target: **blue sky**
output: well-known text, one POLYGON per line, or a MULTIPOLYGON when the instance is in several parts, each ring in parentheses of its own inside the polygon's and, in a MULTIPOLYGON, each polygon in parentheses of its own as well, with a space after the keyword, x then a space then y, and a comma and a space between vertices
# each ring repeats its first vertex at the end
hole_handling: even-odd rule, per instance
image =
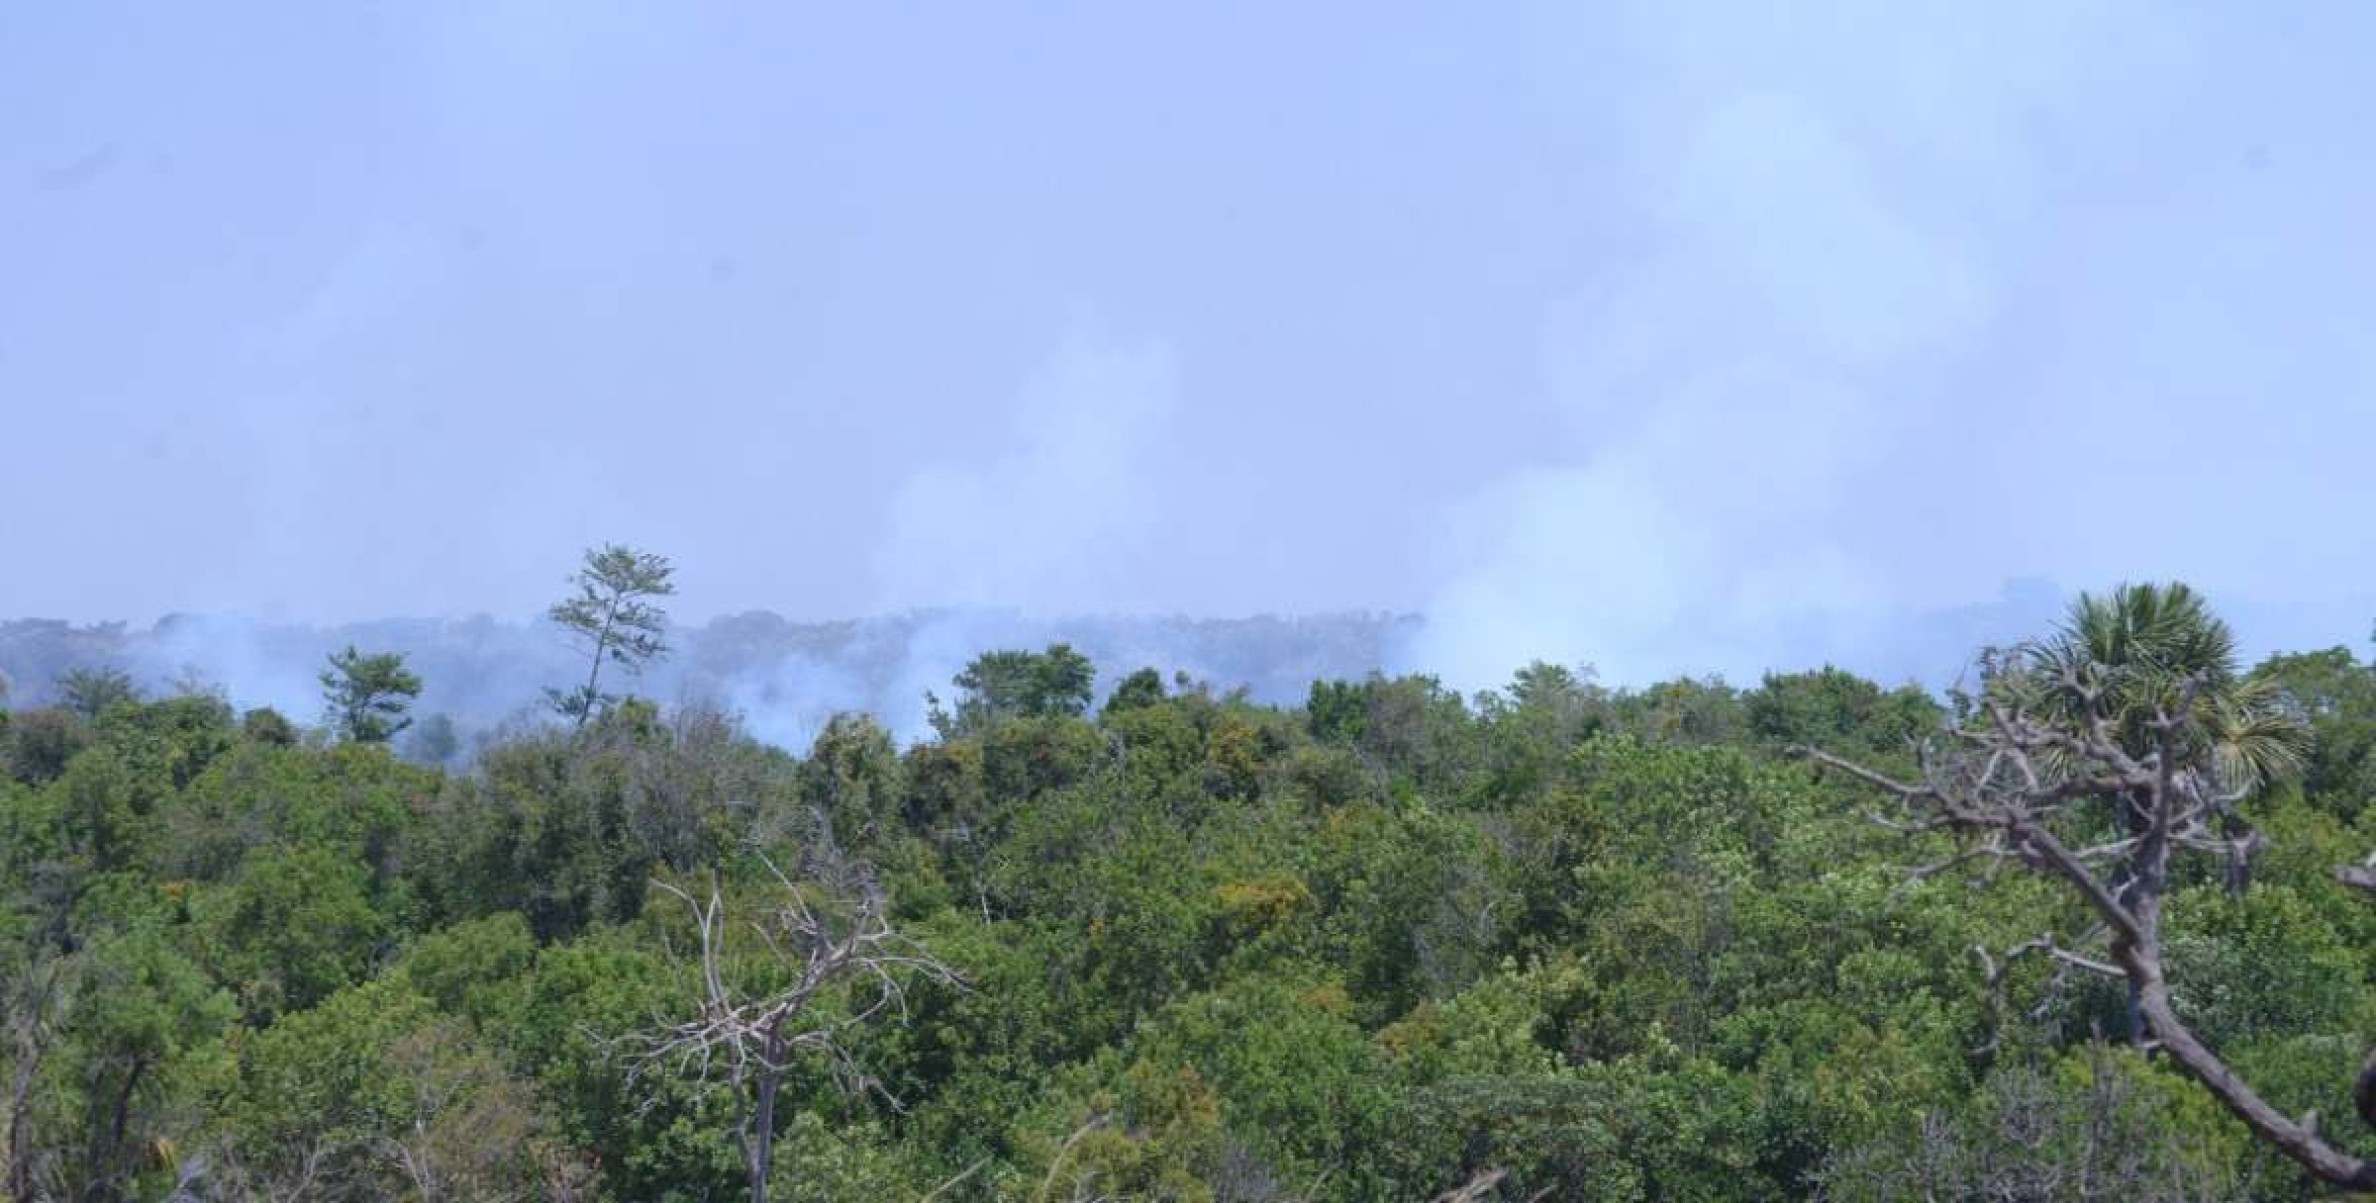
POLYGON ((1213 615, 1381 607, 1430 615, 1412 664, 1481 683, 1532 657, 1595 663, 1614 679, 1836 659, 1880 672, 1928 666, 1975 613, 2032 615, 2039 597, 2138 576, 2186 576, 2219 598, 2256 646, 2360 642, 2376 612, 2376 237, 2373 8, 2070 2, 1996 5, 722 5, 692 4, 14 5, 0 20, 0 614, 145 620, 178 609, 306 619, 536 610, 587 542, 619 538, 674 554, 688 618, 758 607, 821 618, 942 604, 1213 615))

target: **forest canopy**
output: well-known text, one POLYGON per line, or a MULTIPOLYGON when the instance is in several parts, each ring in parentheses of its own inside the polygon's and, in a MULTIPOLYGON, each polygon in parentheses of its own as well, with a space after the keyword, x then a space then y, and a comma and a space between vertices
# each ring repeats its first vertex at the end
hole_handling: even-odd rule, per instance
POLYGON ((1186 1200, 2302 1199, 2325 1174, 2285 1133, 2317 1143, 2340 1174, 2376 1153, 2351 1094, 2376 1009, 2376 911, 2352 869, 2376 850, 2376 669, 2344 647, 2238 665, 2224 625, 2182 588, 2105 592, 2029 645, 1985 656, 1969 693, 1886 686, 1834 669, 1612 689, 1580 669, 1532 664, 1499 689, 1463 696, 1424 676, 1318 680, 1291 706, 1053 646, 987 648, 933 700, 934 731, 905 744, 864 713, 834 717, 798 755, 754 739, 736 712, 638 698, 634 668, 665 654, 655 610, 622 652, 603 617, 665 596, 665 561, 614 560, 575 594, 588 654, 547 717, 440 765, 404 760, 388 745, 425 683, 400 654, 347 647, 324 666, 320 722, 192 688, 156 696, 104 672, 45 684, 42 704, 0 711, 0 1191, 13 1200, 1186 1200), (2190 1041, 2266 1105, 2276 1132, 2208 1081, 2190 1041), (2102 897, 2051 861, 2066 849, 2102 897))

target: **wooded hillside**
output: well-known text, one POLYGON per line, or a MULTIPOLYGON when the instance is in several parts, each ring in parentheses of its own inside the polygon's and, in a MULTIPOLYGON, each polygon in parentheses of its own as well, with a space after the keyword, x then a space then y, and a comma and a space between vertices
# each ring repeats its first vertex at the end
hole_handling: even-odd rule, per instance
POLYGON ((950 686, 932 737, 903 748, 865 716, 841 717, 798 757, 748 739, 734 715, 635 701, 629 676, 590 681, 579 717, 494 743, 466 770, 405 764, 383 742, 409 694, 363 651, 324 679, 353 722, 320 726, 201 692, 150 698, 92 675, 0 718, 0 995, 7 1195, 16 1199, 825 1200, 1426 1200, 1454 1190, 1498 1199, 2294 1199, 2311 1191, 2300 1158, 2247 1127, 2170 1044, 2174 1024, 2341 1159, 2376 1153, 2349 1095, 2376 1009, 2376 912, 2336 871, 2376 851, 2376 675, 2346 649, 2279 657, 2243 673, 2222 644, 2172 662, 2158 619, 2123 610, 2091 645, 2084 608, 2065 637, 1992 662, 1968 695, 1942 699, 1829 670, 1618 691, 1544 664, 1474 698, 1417 678, 1318 681, 1304 706, 1266 706, 1147 671, 1097 700, 1089 663, 1065 647, 986 654, 950 686), (2097 731, 2151 771, 2200 772, 2206 810, 2169 820, 2153 945, 2173 1014, 2140 1022, 2120 931, 2016 829, 1933 821, 1948 806, 2019 798, 2133 910, 2154 825, 2065 782, 2091 780, 2085 755, 2030 744, 2046 793, 1959 794, 1951 750, 1982 746, 2010 706, 2041 730, 2097 731), (2059 648, 2086 689, 2055 695, 2047 653, 2059 648))

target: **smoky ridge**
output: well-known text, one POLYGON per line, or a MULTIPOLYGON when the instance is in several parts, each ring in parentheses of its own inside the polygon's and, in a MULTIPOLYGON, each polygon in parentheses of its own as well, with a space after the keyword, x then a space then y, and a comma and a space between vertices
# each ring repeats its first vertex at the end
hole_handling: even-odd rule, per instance
MULTIPOLYGON (((797 620, 760 608, 667 626, 669 653, 621 682, 628 691, 672 707, 699 707, 732 713, 761 741, 799 751, 834 714, 867 713, 905 740, 928 735, 926 694, 949 694, 951 678, 978 654, 1002 648, 1070 644, 1095 663, 1100 697, 1129 673, 1146 668, 1264 703, 1297 703, 1315 680, 1360 678, 1393 668, 1425 620, 1414 614, 1378 611, 1230 617, 1028 614, 1018 610, 952 607, 837 620, 797 620)), ((423 683, 412 713, 458 737, 459 755, 477 742, 545 718, 544 689, 583 673, 585 659, 545 617, 399 617, 324 623, 264 620, 240 615, 175 613, 146 624, 26 618, 0 620, 0 674, 16 707, 39 707, 62 701, 60 679, 79 671, 118 670, 145 696, 208 692, 241 709, 267 707, 301 723, 316 720, 322 705, 318 676, 326 658, 347 645, 400 654, 423 683)))

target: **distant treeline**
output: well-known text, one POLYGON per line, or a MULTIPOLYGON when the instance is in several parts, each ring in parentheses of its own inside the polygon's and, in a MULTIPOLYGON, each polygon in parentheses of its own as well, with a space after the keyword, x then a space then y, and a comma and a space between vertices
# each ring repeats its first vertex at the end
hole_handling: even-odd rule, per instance
MULTIPOLYGON (((924 691, 947 688, 950 677, 977 654, 990 648, 1068 642, 1103 667, 1150 665, 1270 702, 1293 701, 1314 678, 1357 677, 1387 666, 1419 619, 1381 614, 1205 619, 1146 617, 1039 618, 1004 612, 943 610, 837 622, 796 622, 758 610, 669 630, 675 653, 651 666, 637 692, 671 704, 699 702, 741 712, 754 735, 787 746, 802 746, 836 711, 870 712, 907 738, 925 730, 924 691)), ((143 628, 117 622, 82 625, 47 619, 0 620, 0 672, 19 707, 57 702, 57 682, 73 670, 120 669, 151 696, 191 688, 219 690, 241 706, 268 705, 307 722, 319 714, 317 675, 325 656, 349 645, 401 654, 425 684, 414 711, 425 718, 442 715, 469 737, 543 708, 542 689, 581 670, 582 659, 546 620, 390 619, 325 626, 270 623, 235 617, 175 615, 143 628)))

